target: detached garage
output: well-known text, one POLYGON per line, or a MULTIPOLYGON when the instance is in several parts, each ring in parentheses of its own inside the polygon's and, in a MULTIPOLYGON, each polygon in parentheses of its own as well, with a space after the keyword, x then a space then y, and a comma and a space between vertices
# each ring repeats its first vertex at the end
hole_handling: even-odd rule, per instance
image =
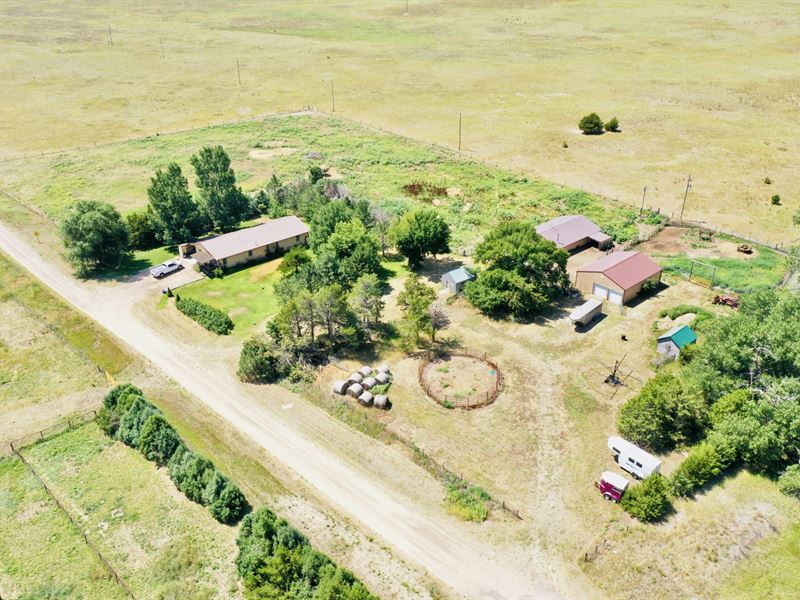
POLYGON ((662 269, 647 256, 638 252, 624 251, 606 255, 599 260, 579 269, 576 274, 575 287, 585 294, 590 294, 618 305, 625 304, 637 296, 647 281, 657 282, 661 280, 662 269))

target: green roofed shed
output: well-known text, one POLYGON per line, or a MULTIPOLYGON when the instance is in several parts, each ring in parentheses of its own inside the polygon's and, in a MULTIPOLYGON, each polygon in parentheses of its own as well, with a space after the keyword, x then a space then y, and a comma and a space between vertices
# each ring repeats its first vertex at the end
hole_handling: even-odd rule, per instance
POLYGON ((664 334, 660 336, 657 341, 657 351, 662 354, 665 354, 674 358, 678 356, 681 350, 688 345, 695 343, 697 340, 697 335, 687 324, 674 327, 664 334))

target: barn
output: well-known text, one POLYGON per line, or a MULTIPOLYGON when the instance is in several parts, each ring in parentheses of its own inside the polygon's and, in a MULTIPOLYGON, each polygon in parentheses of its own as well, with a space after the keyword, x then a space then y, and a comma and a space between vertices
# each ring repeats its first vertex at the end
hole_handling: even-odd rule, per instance
POLYGON ((475 276, 463 267, 459 267, 442 275, 441 280, 442 286, 444 290, 454 293, 460 292, 466 282, 473 280, 475 276))
POLYGON ((548 221, 537 226, 536 231, 545 238, 554 242, 560 248, 568 251, 592 244, 601 249, 609 248, 612 241, 610 237, 602 232, 599 226, 587 218, 581 215, 565 215, 548 221))
POLYGON ((262 224, 211 237, 195 242, 181 245, 180 250, 182 255, 194 254, 199 266, 211 268, 220 267, 224 269, 262 259, 278 252, 287 250, 297 245, 306 243, 310 231, 308 226, 297 217, 292 215, 268 221, 262 224))
POLYGON ((637 296, 646 282, 660 282, 662 270, 654 261, 640 252, 622 251, 609 254, 594 262, 577 270, 575 281, 575 287, 584 293, 593 295, 619 305, 623 305, 637 296))
POLYGON ((677 358, 681 350, 688 345, 695 343, 697 340, 697 334, 687 325, 679 325, 674 327, 664 334, 658 337, 657 342, 657 352, 673 358, 677 358))

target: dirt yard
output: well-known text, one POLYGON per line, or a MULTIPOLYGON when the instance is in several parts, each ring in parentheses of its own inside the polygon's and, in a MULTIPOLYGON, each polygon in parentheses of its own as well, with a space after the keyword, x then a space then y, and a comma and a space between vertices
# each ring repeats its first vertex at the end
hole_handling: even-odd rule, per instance
POLYGON ((756 258, 759 254, 758 249, 754 247, 752 254, 746 254, 738 251, 737 247, 739 243, 717 234, 712 235, 710 240, 701 239, 699 229, 687 228, 667 227, 654 238, 640 245, 636 249, 649 254, 685 254, 691 258, 731 258, 745 260, 756 258))
POLYGON ((451 355, 445 358, 434 361, 428 364, 423 372, 424 379, 427 383, 432 394, 438 398, 453 397, 452 403, 458 405, 459 401, 475 395, 487 393, 496 386, 497 378, 497 371, 484 361, 470 356, 451 355))

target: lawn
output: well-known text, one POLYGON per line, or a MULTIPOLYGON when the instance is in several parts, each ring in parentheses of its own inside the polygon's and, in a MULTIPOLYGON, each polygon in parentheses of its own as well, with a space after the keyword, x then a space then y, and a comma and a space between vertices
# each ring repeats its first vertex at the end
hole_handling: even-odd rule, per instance
MULTIPOLYGON (((6 93, 0 106, 0 122, 7 124, 0 145, 0 156, 9 156, 161 133, 282 110, 296 110, 309 105, 331 110, 331 80, 335 85, 336 112, 419 139, 458 147, 459 112, 462 116, 463 151, 558 182, 616 197, 638 207, 646 184, 647 202, 669 213, 679 211, 687 173, 695 180, 684 211, 687 218, 706 220, 732 230, 790 240, 798 237, 790 216, 799 207, 800 172, 794 166, 800 143, 785 127, 796 111, 797 45, 796 5, 793 1, 716 3, 611 1, 591 5, 591 20, 584 2, 523 2, 410 0, 408 16, 400 0, 352 0, 342 3, 245 0, 226 7, 144 0, 133 5, 116 0, 100 4, 41 1, 10 0, 3 3, 0 35, 6 93), (583 137, 576 128, 579 118, 592 110, 620 120, 622 133, 583 137), (769 197, 780 193, 784 206, 772 206, 769 197)), ((118 162, 120 174, 154 161, 141 151, 118 162)), ((20 163, 0 167, 0 188, 16 176, 20 163)), ((90 194, 97 183, 90 168, 76 176, 90 194)), ((64 197, 60 173, 48 185, 52 198, 64 197)), ((100 182, 106 199, 116 201, 117 186, 100 182)), ((239 172, 256 180, 260 173, 247 168, 239 172)), ((207 141, 228 144, 225 135, 207 141)))
POLYGON ((160 247, 144 251, 137 250, 126 256, 119 268, 102 272, 97 275, 101 278, 114 278, 128 276, 150 268, 171 259, 175 258, 177 254, 177 249, 173 247, 160 247))
MULTIPOLYGON (((767 248, 757 247, 757 256, 745 259, 717 257, 710 257, 697 259, 703 263, 717 268, 714 274, 714 285, 738 292, 754 291, 776 287, 781 283, 786 272, 786 261, 782 255, 767 248)), ((665 272, 677 274, 687 278, 692 268, 692 260, 685 253, 673 255, 654 254, 653 258, 661 265, 665 272)), ((711 268, 695 263, 693 277, 708 282, 711 276, 711 268)))
MULTIPOLYGON (((110 439, 93 422, 39 443, 22 451, 26 458, 73 515, 81 515, 82 527, 139 598, 235 598, 239 596, 237 578, 234 565, 236 529, 217 523, 205 508, 188 500, 176 490, 163 469, 158 469, 138 452, 110 439)), ((50 551, 59 555, 64 550, 51 544, 50 551)))
POLYGON ((174 290, 176 294, 204 302, 228 313, 235 325, 234 334, 248 335, 262 328, 265 320, 278 311, 278 302, 274 292, 274 285, 281 275, 276 271, 282 259, 276 259, 254 266, 249 266, 230 272, 219 278, 205 278, 174 290))
POLYGON ((84 542, 80 534, 58 508, 42 487, 19 460, 0 458, 0 596, 27 600, 79 598, 87 600, 123 600, 128 596, 108 575, 100 561, 84 542))

